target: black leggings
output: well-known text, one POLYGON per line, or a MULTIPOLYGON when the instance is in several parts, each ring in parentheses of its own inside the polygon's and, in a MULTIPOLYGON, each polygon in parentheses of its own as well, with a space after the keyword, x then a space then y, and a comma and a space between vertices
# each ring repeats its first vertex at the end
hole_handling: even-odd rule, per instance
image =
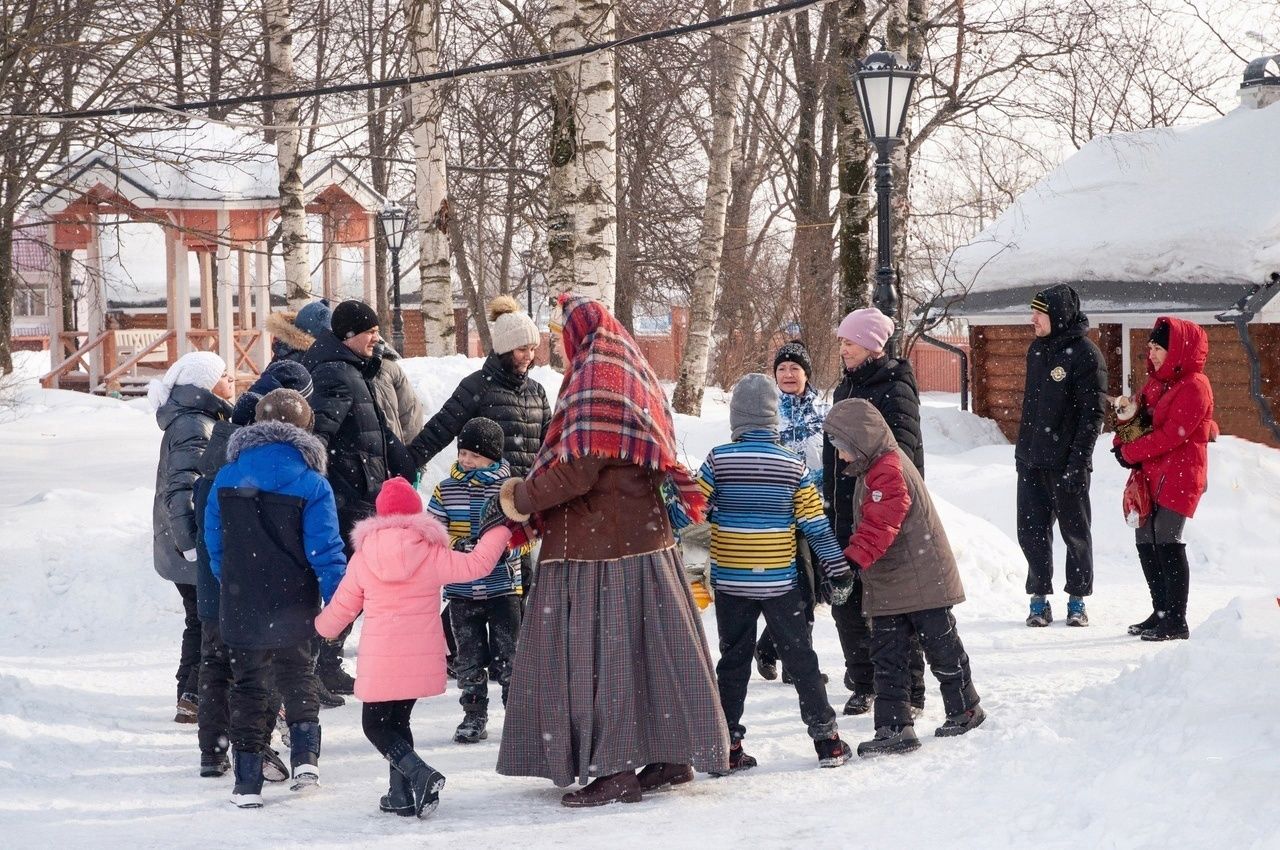
POLYGON ((403 740, 412 748, 413 738, 410 726, 410 719, 416 700, 408 699, 382 702, 366 702, 363 706, 362 720, 363 730, 367 738, 384 757, 398 740, 403 740))

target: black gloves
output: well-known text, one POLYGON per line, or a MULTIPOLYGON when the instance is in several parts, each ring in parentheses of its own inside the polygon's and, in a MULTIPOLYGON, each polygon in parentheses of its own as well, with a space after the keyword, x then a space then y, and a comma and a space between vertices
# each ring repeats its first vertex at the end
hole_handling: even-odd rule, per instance
POLYGON ((834 606, 845 604, 852 594, 854 587, 854 577, 851 571, 833 576, 829 579, 831 603, 834 606))
POLYGON ((1111 450, 1120 466, 1126 469, 1134 469, 1139 465, 1128 462, 1123 455, 1121 446, 1114 446, 1111 450))
POLYGON ((478 540, 488 531, 504 525, 507 519, 500 502, 500 496, 494 495, 485 502, 478 524, 475 530, 475 539, 478 540))
POLYGON ((1084 490, 1086 486, 1088 474, 1086 468, 1075 465, 1069 465, 1065 470, 1061 476, 1063 488, 1069 493, 1076 494, 1084 490))

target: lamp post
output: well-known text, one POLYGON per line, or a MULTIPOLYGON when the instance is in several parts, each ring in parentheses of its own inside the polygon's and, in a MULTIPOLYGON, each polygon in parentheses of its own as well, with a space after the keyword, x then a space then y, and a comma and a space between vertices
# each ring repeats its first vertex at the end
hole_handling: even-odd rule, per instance
POLYGON ((401 304, 399 256, 407 233, 408 216, 405 210, 395 203, 387 203, 380 212, 378 216, 391 255, 393 284, 392 344, 397 353, 404 354, 404 342, 401 304))
MULTIPOLYGON (((877 196, 877 268, 873 304, 890 318, 896 318, 897 298, 895 287, 896 273, 892 263, 891 216, 890 206, 892 149, 900 142, 906 113, 918 71, 918 63, 909 64, 898 54, 881 49, 858 63, 854 76, 860 105, 868 137, 876 148, 875 181, 877 196)), ((888 354, 895 354, 897 331, 886 347, 888 354)))

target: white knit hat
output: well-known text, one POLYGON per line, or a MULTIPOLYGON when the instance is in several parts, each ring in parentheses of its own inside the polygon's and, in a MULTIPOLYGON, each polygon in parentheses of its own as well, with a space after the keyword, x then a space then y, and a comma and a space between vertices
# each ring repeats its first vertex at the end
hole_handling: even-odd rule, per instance
POLYGON ((148 387, 148 398, 157 409, 166 403, 173 388, 178 385, 189 384, 211 391, 228 369, 225 362, 216 352, 196 351, 185 354, 172 365, 161 379, 151 381, 148 387))
POLYGON ((519 309, 519 304, 510 296, 497 296, 489 303, 490 327, 494 353, 504 354, 526 345, 538 345, 541 340, 541 335, 537 327, 530 317, 519 309))

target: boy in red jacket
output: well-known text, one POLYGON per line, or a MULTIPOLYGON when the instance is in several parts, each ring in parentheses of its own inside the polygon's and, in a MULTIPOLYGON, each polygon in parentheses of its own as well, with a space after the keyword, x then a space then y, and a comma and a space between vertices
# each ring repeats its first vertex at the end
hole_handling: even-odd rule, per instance
POLYGON ((909 667, 910 636, 917 635, 931 669, 939 683, 948 720, 934 732, 937 737, 959 736, 980 725, 986 717, 972 682, 969 660, 958 635, 951 607, 964 601, 964 593, 947 536, 918 471, 900 449, 886 421, 874 406, 859 398, 836 403, 824 422, 824 429, 846 466, 843 474, 857 478, 852 501, 853 532, 843 553, 862 575, 864 612, 871 618, 871 653, 874 670, 876 736, 857 747, 859 757, 911 752, 921 746, 914 732, 910 704, 911 677, 909 667))

